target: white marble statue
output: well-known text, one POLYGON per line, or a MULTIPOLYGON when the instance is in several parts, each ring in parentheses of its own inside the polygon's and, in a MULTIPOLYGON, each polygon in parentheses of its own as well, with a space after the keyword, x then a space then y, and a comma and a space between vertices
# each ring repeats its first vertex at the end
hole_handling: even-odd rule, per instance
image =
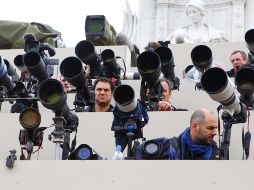
POLYGON ((205 14, 204 15, 205 7, 204 2, 201 0, 190 0, 186 5, 186 13, 189 18, 191 22, 191 24, 182 27, 176 30, 169 35, 166 39, 167 40, 171 41, 172 44, 179 43, 194 43, 213 42, 226 42, 229 40, 224 32, 213 28, 204 22, 204 18, 205 14))

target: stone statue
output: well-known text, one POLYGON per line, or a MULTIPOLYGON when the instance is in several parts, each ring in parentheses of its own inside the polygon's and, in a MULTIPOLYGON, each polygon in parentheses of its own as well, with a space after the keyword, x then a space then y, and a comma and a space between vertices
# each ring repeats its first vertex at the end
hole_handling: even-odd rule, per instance
POLYGON ((189 18, 191 22, 191 24, 182 27, 176 30, 167 37, 166 40, 169 40, 172 44, 179 43, 193 43, 212 42, 226 42, 229 40, 224 32, 213 28, 207 24, 203 22, 204 18, 205 14, 204 15, 205 7, 204 2, 201 0, 190 0, 186 5, 186 13, 189 18))

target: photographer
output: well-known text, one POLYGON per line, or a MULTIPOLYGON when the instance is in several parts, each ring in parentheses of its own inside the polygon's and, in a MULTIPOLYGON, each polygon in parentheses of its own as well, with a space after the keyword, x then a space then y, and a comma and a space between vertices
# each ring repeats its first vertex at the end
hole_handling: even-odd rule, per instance
POLYGON ((232 52, 230 56, 230 61, 233 67, 231 70, 227 71, 228 76, 230 77, 234 77, 236 72, 238 71, 240 67, 246 64, 247 64, 248 60, 247 54, 244 52, 239 50, 235 50, 237 51, 232 52))
POLYGON ((212 112, 208 110, 204 109, 198 109, 192 114, 190 122, 190 127, 186 128, 184 132, 180 134, 180 136, 176 138, 176 137, 173 138, 175 151, 173 151, 176 155, 171 155, 171 157, 177 157, 181 160, 214 160, 219 159, 219 150, 216 143, 213 139, 217 134, 217 122, 216 115, 212 112))
POLYGON ((67 80, 66 81, 62 75, 60 76, 60 80, 63 85, 64 89, 66 92, 70 92, 71 90, 71 86, 67 80))
POLYGON ((112 81, 110 79, 103 77, 98 77, 94 82, 95 97, 95 101, 93 105, 92 106, 88 106, 85 110, 85 112, 111 112, 113 108, 114 107, 110 104, 111 102, 112 97, 114 89, 114 85, 112 81))
POLYGON ((158 102, 158 105, 159 111, 188 111, 187 109, 183 109, 174 107, 170 102, 171 94, 172 96, 172 85, 170 81, 166 79, 160 79, 160 83, 162 87, 162 100, 158 102))
POLYGON ((161 111, 172 111, 176 108, 174 107, 173 107, 169 101, 172 93, 171 89, 171 85, 169 81, 165 79, 161 79, 160 81, 162 88, 162 100, 158 102, 158 110, 161 111))
POLYGON ((160 43, 158 42, 149 42, 148 45, 143 49, 146 51, 154 51, 156 48, 161 47, 160 43))
POLYGON ((240 94, 240 101, 245 104, 248 108, 249 109, 253 109, 254 107, 254 99, 253 94, 254 96, 253 83, 253 76, 254 70, 253 65, 248 58, 247 54, 245 52, 238 50, 236 50, 231 54, 230 59, 231 62, 233 67, 231 70, 226 72, 229 77, 234 77, 234 81, 237 88, 237 90, 240 94))

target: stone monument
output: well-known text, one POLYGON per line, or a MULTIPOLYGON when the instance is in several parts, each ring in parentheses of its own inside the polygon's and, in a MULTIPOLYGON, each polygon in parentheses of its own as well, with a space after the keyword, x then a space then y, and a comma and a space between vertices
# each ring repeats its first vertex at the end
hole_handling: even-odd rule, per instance
POLYGON ((173 32, 169 34, 165 40, 169 41, 173 44, 178 43, 193 43, 214 42, 227 42, 228 40, 227 35, 222 31, 213 28, 205 22, 204 23, 205 9, 205 5, 203 1, 201 0, 189 0, 187 4, 186 5, 186 14, 189 20, 190 20, 190 24, 181 27, 177 29, 173 32))
MULTIPOLYGON (((146 46, 149 41, 154 41, 165 40, 172 33, 183 26, 187 26, 191 24, 186 13, 186 6, 189 0, 139 0, 139 4, 138 21, 136 28, 136 37, 134 43, 137 44, 141 51, 146 46)), ((212 29, 216 29, 217 32, 220 31, 225 34, 226 39, 231 42, 239 42, 244 41, 244 35, 247 30, 254 28, 254 24, 253 20, 254 16, 254 0, 203 0, 204 5, 205 15, 203 22, 212 29)))

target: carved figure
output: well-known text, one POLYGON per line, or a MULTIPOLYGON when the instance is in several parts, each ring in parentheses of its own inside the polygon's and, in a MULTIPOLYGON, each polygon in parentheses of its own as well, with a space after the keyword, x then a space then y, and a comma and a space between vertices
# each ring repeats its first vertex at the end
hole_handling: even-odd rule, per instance
POLYGON ((213 28, 207 24, 203 22, 204 18, 205 14, 204 15, 205 7, 204 2, 201 0, 190 0, 186 5, 186 13, 189 18, 191 22, 191 24, 182 27, 176 30, 165 39, 171 41, 172 44, 179 43, 193 43, 212 42, 226 42, 229 40, 224 32, 213 28))

